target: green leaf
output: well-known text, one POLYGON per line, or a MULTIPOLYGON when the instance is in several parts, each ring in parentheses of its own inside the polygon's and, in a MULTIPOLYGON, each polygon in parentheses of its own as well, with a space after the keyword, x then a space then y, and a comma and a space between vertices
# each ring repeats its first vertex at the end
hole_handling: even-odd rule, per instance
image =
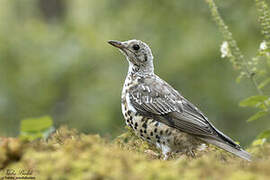
POLYGON ((242 107, 257 107, 264 108, 264 104, 263 106, 264 101, 265 101, 270 97, 266 96, 259 95, 257 96, 253 96, 249 97, 246 99, 243 100, 238 104, 242 107))
POLYGON ((270 138, 270 129, 264 131, 258 135, 258 139, 261 139, 266 138, 266 139, 270 138))
POLYGON ((267 111, 260 111, 256 113, 250 117, 247 121, 248 122, 250 122, 258 119, 264 116, 270 112, 267 111))
POLYGON ((252 142, 252 146, 256 146, 263 145, 265 143, 266 139, 264 138, 262 139, 257 139, 252 142))
POLYGON ((49 128, 53 125, 53 121, 52 121, 51 117, 47 116, 42 116, 44 117, 36 118, 31 118, 25 119, 21 121, 21 129, 20 127, 21 132, 31 133, 32 132, 43 131, 49 128))
POLYGON ((41 132, 31 133, 29 133, 21 132, 20 137, 21 139, 26 140, 32 141, 39 138, 42 138, 43 136, 41 132))
POLYGON ((267 79, 260 83, 258 87, 260 89, 264 88, 264 87, 270 83, 270 78, 267 78, 267 79))
POLYGON ((54 132, 53 122, 51 118, 52 117, 46 116, 38 118, 31 118, 25 119, 21 121, 20 138, 25 139, 31 141, 39 138, 43 138, 47 139, 52 132, 54 132))

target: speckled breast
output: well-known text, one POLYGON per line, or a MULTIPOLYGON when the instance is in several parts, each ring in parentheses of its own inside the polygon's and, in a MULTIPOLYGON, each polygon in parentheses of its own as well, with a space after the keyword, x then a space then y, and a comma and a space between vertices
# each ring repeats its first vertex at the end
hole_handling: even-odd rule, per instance
POLYGON ((127 76, 123 89, 121 99, 122 108, 122 112, 126 122, 126 125, 132 128, 136 135, 149 142, 154 144, 164 152, 174 152, 178 151, 187 152, 193 149, 197 148, 198 145, 201 144, 198 140, 193 137, 174 128, 168 126, 153 119, 147 117, 143 117, 142 115, 137 112, 130 102, 129 95, 129 89, 134 86, 138 83, 139 78, 134 78, 131 76, 127 76))

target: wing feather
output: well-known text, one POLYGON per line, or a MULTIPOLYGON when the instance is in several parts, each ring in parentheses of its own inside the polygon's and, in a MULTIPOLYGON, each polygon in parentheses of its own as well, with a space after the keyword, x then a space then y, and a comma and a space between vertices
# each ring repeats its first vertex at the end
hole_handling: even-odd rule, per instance
POLYGON ((182 131, 193 134, 202 135, 212 135, 213 131, 206 118, 197 108, 184 98, 176 91, 173 88, 163 81, 159 81, 156 79, 148 79, 133 88, 130 89, 130 96, 131 102, 135 109, 144 115, 153 117, 153 116, 164 123, 174 127, 182 131))
POLYGON ((214 127, 203 114, 200 110, 186 99, 179 93, 175 90, 167 83, 156 76, 150 76, 144 78, 135 86, 130 88, 129 93, 130 102, 137 111, 145 116, 152 117, 156 120, 168 125, 169 126, 177 129, 184 132, 195 135, 205 138, 210 138, 215 139, 218 141, 225 142, 229 144, 234 147, 238 148, 241 147, 232 140, 214 127))

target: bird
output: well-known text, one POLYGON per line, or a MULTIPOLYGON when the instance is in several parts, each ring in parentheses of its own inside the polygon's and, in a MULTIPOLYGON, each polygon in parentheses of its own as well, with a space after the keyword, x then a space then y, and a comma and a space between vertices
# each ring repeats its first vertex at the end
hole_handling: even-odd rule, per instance
POLYGON ((128 71, 123 87, 121 97, 121 106, 126 125, 133 129, 135 134, 144 140, 154 145, 161 150, 164 159, 168 159, 171 153, 177 152, 181 152, 194 155, 194 151, 204 143, 211 144, 231 153, 247 161, 251 161, 252 156, 229 137, 216 128, 200 110, 170 85, 154 73, 153 55, 149 46, 140 40, 133 39, 125 41, 109 40, 109 44, 119 49, 121 53, 125 56, 129 64, 128 71))

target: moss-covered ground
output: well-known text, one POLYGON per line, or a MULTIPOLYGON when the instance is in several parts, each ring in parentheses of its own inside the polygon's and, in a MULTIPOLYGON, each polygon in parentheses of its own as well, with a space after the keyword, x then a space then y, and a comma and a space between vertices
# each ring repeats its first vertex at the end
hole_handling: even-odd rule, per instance
POLYGON ((183 154, 174 155, 171 159, 166 161, 162 159, 159 151, 135 137, 129 132, 120 136, 113 141, 106 140, 98 135, 87 135, 62 127, 55 132, 47 141, 41 140, 30 142, 14 138, 1 138, 0 143, 0 179, 6 179, 16 177, 42 180, 46 179, 59 180, 69 179, 80 180, 85 180, 89 179, 98 180, 106 179, 111 180, 134 180, 147 179, 151 180, 162 179, 166 180, 175 179, 210 179, 230 179, 234 180, 261 179, 270 179, 270 144, 266 143, 254 145, 247 150, 253 154, 254 160, 250 163, 235 157, 221 150, 211 147, 196 153, 196 157, 189 157, 183 154))

